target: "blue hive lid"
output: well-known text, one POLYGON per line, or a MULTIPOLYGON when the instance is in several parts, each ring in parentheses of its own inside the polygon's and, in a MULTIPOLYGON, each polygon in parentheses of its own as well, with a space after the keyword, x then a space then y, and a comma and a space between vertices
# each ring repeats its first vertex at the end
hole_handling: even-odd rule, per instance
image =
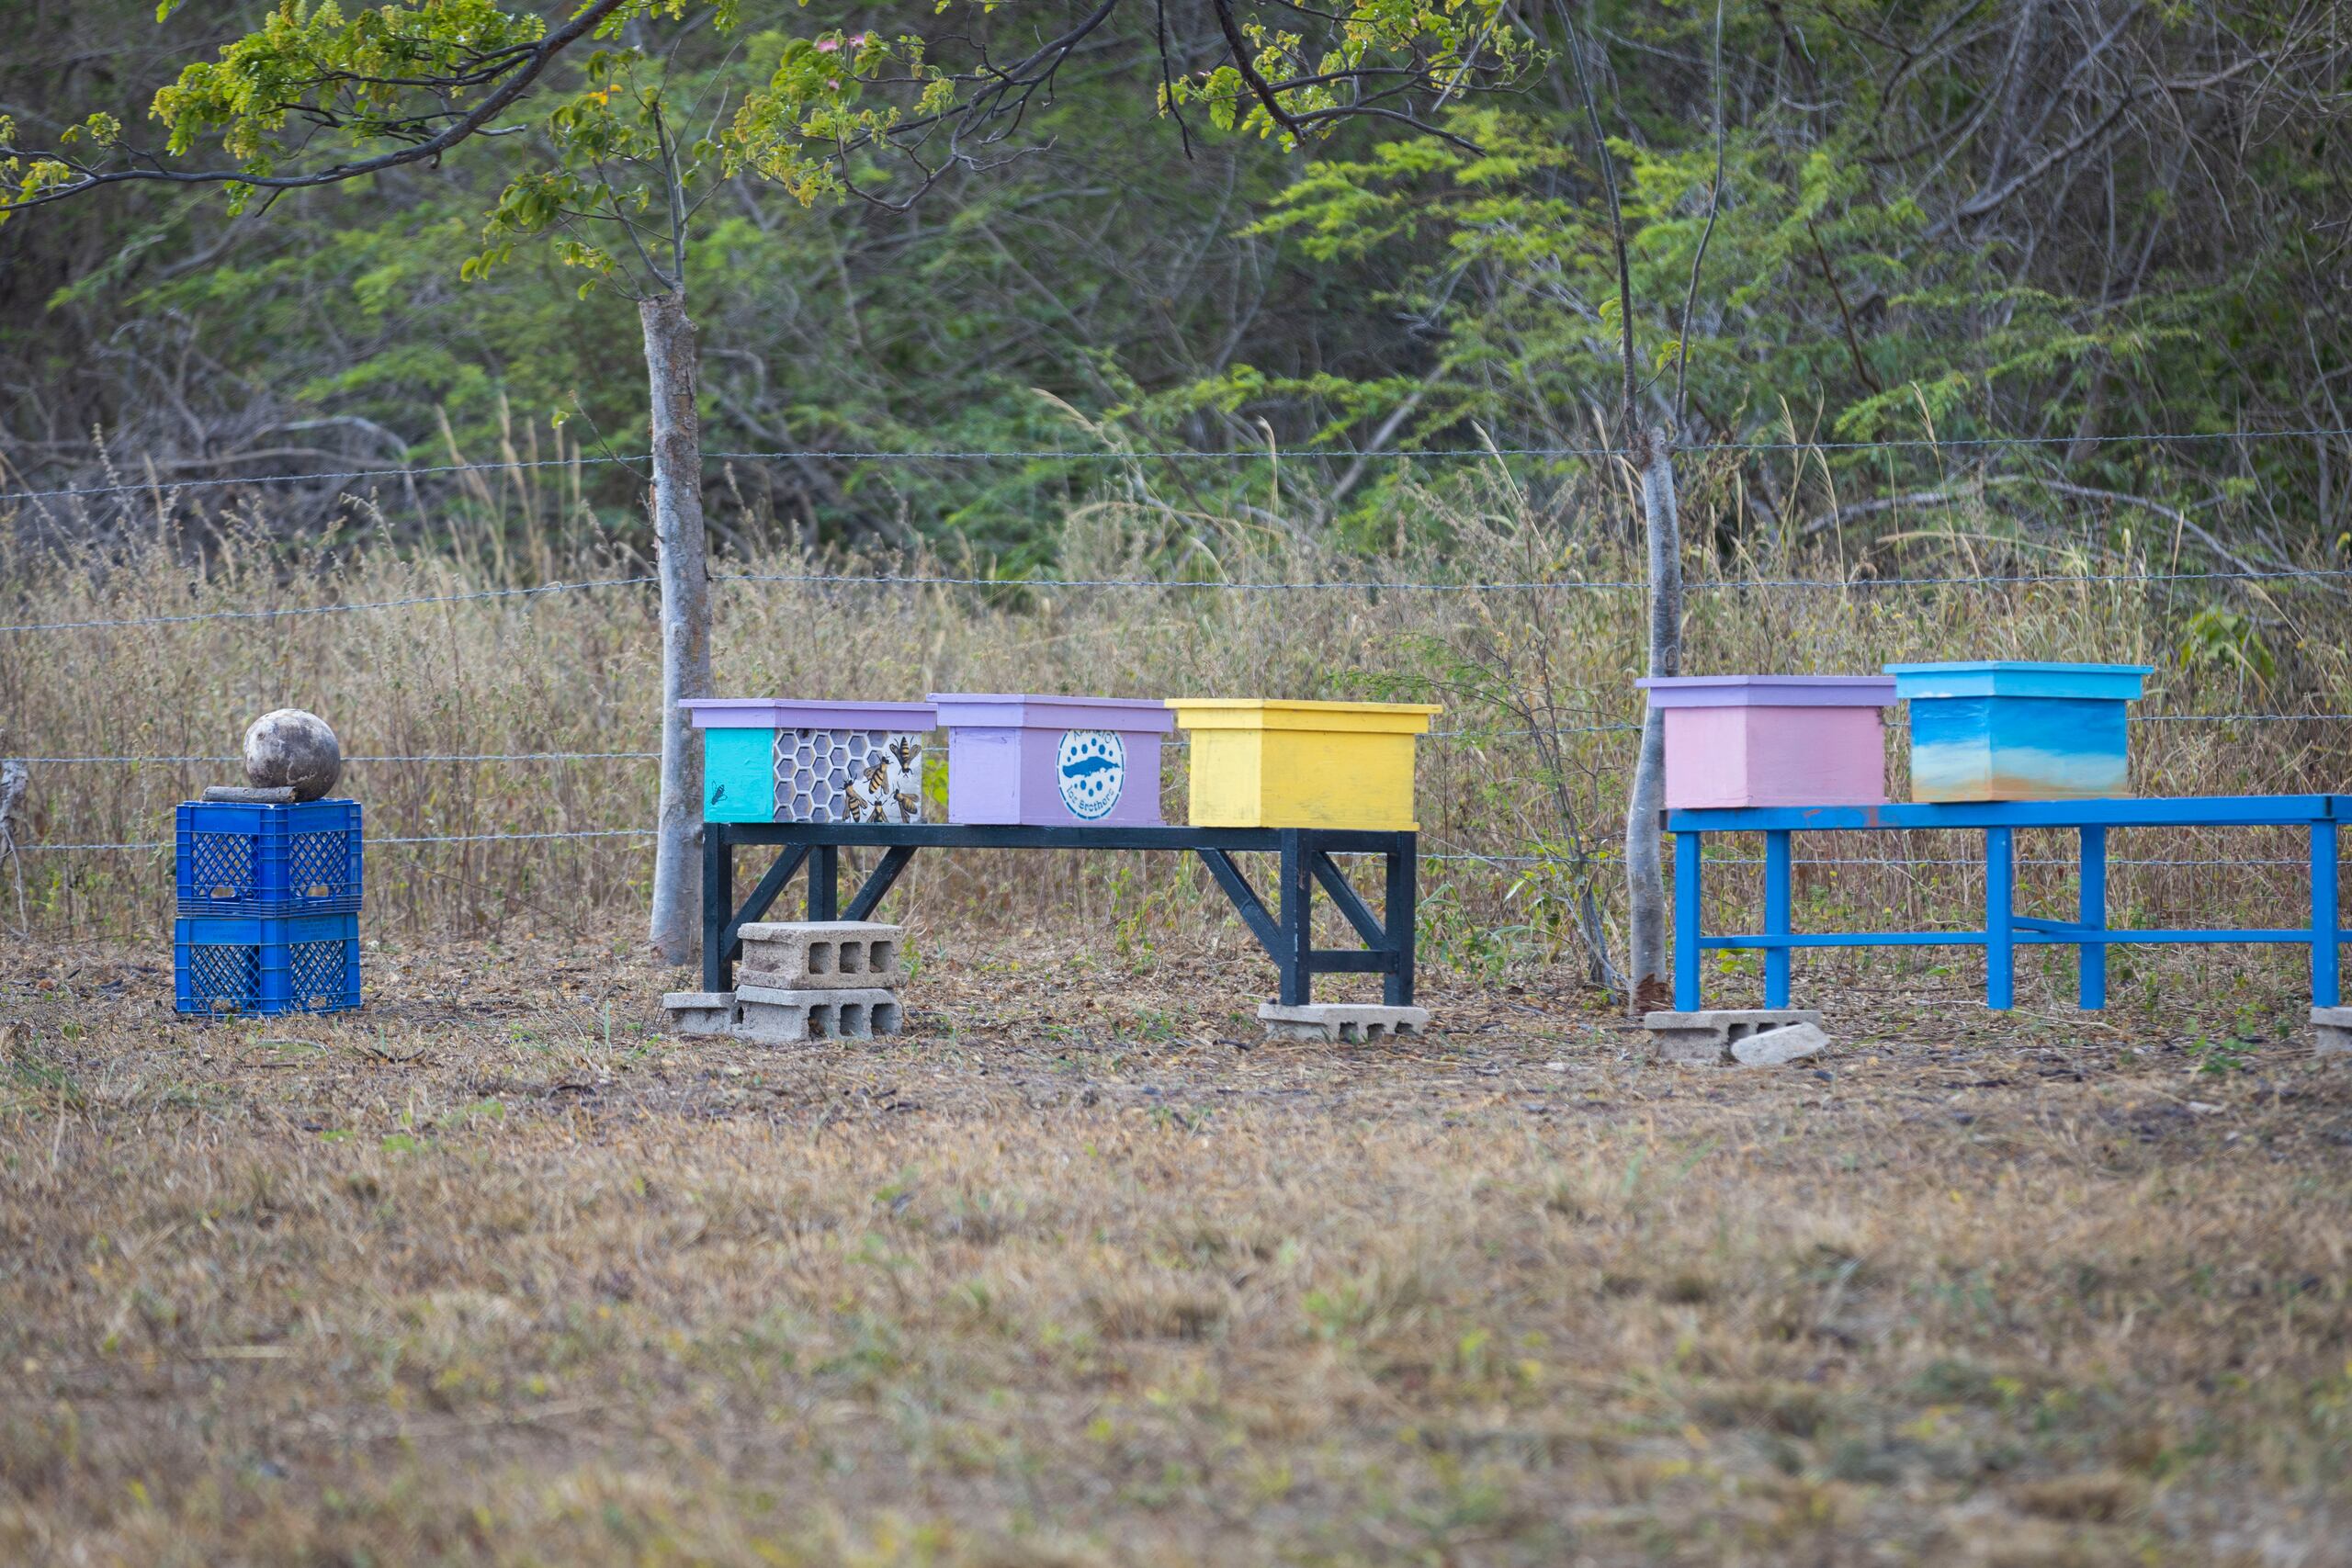
POLYGON ((1888 663, 1883 669, 1895 678, 1897 697, 1905 700, 1964 697, 2004 696, 2129 701, 2142 696, 2144 677, 2154 671, 2151 666, 2021 660, 1888 663))

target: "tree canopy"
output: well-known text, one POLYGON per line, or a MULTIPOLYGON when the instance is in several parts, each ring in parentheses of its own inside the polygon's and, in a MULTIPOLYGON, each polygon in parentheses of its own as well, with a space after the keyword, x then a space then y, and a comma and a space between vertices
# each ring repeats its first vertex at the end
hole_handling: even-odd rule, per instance
MULTIPOLYGON (((524 180, 511 142, 422 152, 498 91, 492 73, 453 96, 333 97, 325 122, 260 90, 318 42, 325 9, 183 8, 156 28, 127 0, 41 14, 0 72, 20 147, 62 151, 91 175, 119 170, 159 81, 192 139, 159 161, 231 158, 255 190, 242 217, 167 181, 0 231, 0 451, 22 473, 64 479, 100 469, 93 430, 173 478, 305 464, 252 455, 312 447, 370 464, 488 456, 558 412, 619 453, 642 439, 629 322, 568 308, 580 285, 636 265, 625 212, 578 218, 582 168, 674 136, 706 204, 683 261, 703 304, 709 446, 767 454, 727 468, 721 529, 781 518, 853 541, 929 534, 1021 560, 1051 549, 1053 517, 1101 481, 1102 463, 861 459, 837 452, 1301 447, 1296 488, 1337 499, 1306 524, 1386 533, 1392 465, 1352 462, 1365 446, 1589 446, 1612 397, 1618 299, 1594 169, 1555 59, 1564 39, 1542 9, 1430 10, 1408 35, 1367 8, 1238 15, 1271 106, 1239 71, 1216 5, 742 7, 741 16, 645 5, 567 9, 537 33, 472 0, 352 12, 336 24, 375 73, 524 71, 557 25, 612 29, 546 65, 548 115, 508 128, 535 152, 524 180), (306 202, 268 201, 269 182, 334 167, 362 127, 419 155, 306 202), (1317 121, 1321 92, 1370 96, 1392 67, 1421 85, 1393 118, 1317 121), (220 47, 250 25, 288 28, 285 51, 224 75, 220 47), (1483 29, 1479 85, 1509 91, 1449 95, 1446 74, 1483 29), (65 104, 74 124, 34 124, 20 106, 65 104), (419 44, 394 23, 431 12, 438 41, 419 44), (91 47, 145 33, 136 53, 91 47)), ((2253 428, 2338 432, 2347 367, 2342 45, 2319 6, 2245 1, 2188 9, 2106 0, 1728 6, 1724 195, 1688 336, 1679 321, 1713 171, 1710 7, 1653 1, 1577 5, 1625 182, 1638 345, 1653 399, 1687 367, 1690 442, 2050 437, 2048 446, 1710 457, 1692 509, 1729 528, 1817 525, 1860 501, 2030 472, 2181 506, 2233 536, 2332 545, 2352 524, 2343 436, 2166 446, 2123 437, 2253 428)), ((1189 504, 1264 484, 1250 468, 1143 465, 1125 473, 1189 504)), ((602 503, 626 526, 626 482, 616 473, 602 503)))

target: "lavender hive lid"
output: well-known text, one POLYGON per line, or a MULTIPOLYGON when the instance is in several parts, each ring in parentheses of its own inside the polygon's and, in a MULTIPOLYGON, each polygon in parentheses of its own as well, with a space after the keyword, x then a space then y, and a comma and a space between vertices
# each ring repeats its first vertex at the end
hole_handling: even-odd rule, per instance
POLYGON ((1897 685, 1894 676, 1741 675, 1643 677, 1634 683, 1648 693, 1648 705, 1657 708, 1724 707, 1729 706, 1812 707, 1853 706, 1884 708, 1897 702, 1897 685))
POLYGON ((940 728, 951 729, 961 728, 1113 730, 1166 735, 1174 729, 1175 714, 1159 700, 1013 694, 933 694, 927 700, 936 707, 940 728))
POLYGON ((705 698, 681 700, 696 728, 826 729, 906 732, 934 728, 938 715, 931 703, 838 701, 784 698, 705 698))

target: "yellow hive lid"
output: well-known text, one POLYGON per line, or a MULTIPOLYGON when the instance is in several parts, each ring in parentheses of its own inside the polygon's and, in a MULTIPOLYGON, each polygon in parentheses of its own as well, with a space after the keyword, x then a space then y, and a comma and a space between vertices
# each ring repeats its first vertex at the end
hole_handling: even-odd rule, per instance
POLYGON ((1427 732, 1430 716, 1444 710, 1438 705, 1243 698, 1168 698, 1165 704, 1175 711, 1178 727, 1189 729, 1222 728, 1417 735, 1427 732))

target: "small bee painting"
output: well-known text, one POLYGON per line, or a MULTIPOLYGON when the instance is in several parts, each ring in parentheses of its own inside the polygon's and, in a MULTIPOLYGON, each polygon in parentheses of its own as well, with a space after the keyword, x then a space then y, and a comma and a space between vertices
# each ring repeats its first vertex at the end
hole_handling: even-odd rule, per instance
POLYGON ((921 817, 920 773, 922 748, 915 736, 875 734, 850 737, 854 764, 844 788, 853 820, 889 824, 920 822, 921 817))

